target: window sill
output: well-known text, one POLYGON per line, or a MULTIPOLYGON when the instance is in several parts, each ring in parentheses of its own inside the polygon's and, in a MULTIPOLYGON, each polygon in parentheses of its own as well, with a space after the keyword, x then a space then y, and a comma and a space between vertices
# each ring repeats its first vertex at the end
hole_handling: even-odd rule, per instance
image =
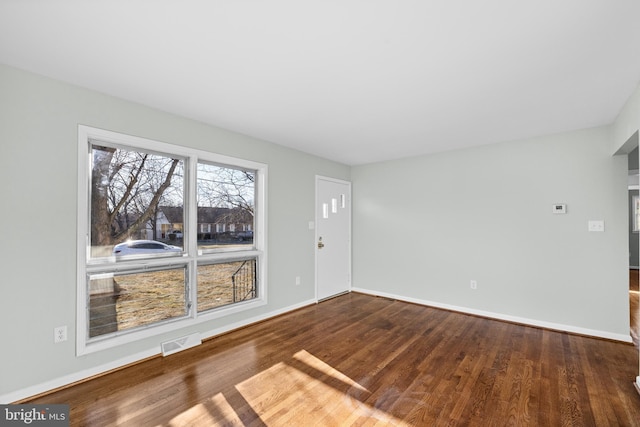
MULTIPOLYGON (((212 320, 217 319, 237 313, 247 311, 267 304, 266 298, 257 298, 253 300, 222 307, 205 312, 199 313, 196 318, 189 317, 169 320, 162 324, 155 324, 151 327, 144 328, 139 330, 118 332, 107 336, 92 338, 88 340, 78 339, 76 349, 77 356, 82 356, 113 348, 127 344, 157 337, 170 332, 203 324, 212 320)), ((160 342, 157 342, 158 352, 160 354, 160 342)))

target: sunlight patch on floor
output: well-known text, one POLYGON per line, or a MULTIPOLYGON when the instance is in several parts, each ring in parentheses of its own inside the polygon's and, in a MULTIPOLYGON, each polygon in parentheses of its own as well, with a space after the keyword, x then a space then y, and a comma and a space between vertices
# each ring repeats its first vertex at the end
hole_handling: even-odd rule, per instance
POLYGON ((173 418, 169 423, 171 427, 194 426, 214 426, 212 425, 242 426, 243 424, 231 405, 228 402, 222 393, 218 393, 206 401, 195 406, 173 418))
POLYGON ((236 388, 246 401, 260 417, 264 423, 269 424, 273 420, 285 425, 289 420, 294 425, 348 425, 360 419, 373 419, 388 425, 407 425, 383 411, 371 407, 362 401, 371 394, 366 388, 303 349, 294 355, 290 362, 280 362, 252 377, 238 384, 236 388))
POLYGON ((299 361, 323 373, 349 385, 353 388, 363 391, 368 392, 367 389, 332 367, 305 350, 301 350, 293 356, 294 359, 299 361))

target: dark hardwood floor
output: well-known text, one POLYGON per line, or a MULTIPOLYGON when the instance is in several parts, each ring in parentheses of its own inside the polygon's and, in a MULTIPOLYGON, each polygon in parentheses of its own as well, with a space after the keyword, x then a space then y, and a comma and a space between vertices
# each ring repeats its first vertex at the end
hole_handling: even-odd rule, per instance
POLYGON ((165 358, 159 357, 37 399, 33 403, 68 403, 71 408, 71 426, 210 426, 214 425, 289 426, 409 425, 414 426, 467 425, 560 426, 640 426, 640 396, 632 384, 638 372, 638 352, 634 345, 584 337, 465 315, 382 298, 350 293, 207 341, 202 345, 165 358))

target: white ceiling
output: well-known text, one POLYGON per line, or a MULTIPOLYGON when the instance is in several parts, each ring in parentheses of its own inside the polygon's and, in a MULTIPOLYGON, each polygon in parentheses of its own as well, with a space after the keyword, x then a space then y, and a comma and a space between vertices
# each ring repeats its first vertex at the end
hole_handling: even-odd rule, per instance
POLYGON ((640 0, 627 0, 262 0, 0 0, 0 62, 211 124, 352 165, 610 124, 640 80, 640 0))

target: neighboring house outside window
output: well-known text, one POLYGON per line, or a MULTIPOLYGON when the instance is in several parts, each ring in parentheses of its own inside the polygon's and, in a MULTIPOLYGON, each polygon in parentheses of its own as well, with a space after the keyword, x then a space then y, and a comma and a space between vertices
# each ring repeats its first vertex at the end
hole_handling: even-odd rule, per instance
MULTIPOLYGON (((224 237, 213 234, 206 235, 206 233, 211 233, 212 226, 217 224, 216 233, 223 233, 227 230, 232 234, 236 229, 245 230, 250 229, 253 225, 253 215, 242 208, 199 207, 197 220, 198 228, 198 240, 212 240, 221 239, 224 237)), ((172 230, 183 230, 184 226, 182 222, 183 214, 183 207, 159 206, 156 218, 156 224, 161 224, 161 227, 156 234, 156 238, 166 238, 166 235, 172 230)))
POLYGON ((266 195, 266 165, 87 127, 79 126, 79 169, 78 296, 77 352, 82 354, 163 333, 266 303, 266 273, 263 234, 236 236, 233 230, 248 227, 263 230, 266 195), (217 233, 209 232, 213 223, 217 233))

